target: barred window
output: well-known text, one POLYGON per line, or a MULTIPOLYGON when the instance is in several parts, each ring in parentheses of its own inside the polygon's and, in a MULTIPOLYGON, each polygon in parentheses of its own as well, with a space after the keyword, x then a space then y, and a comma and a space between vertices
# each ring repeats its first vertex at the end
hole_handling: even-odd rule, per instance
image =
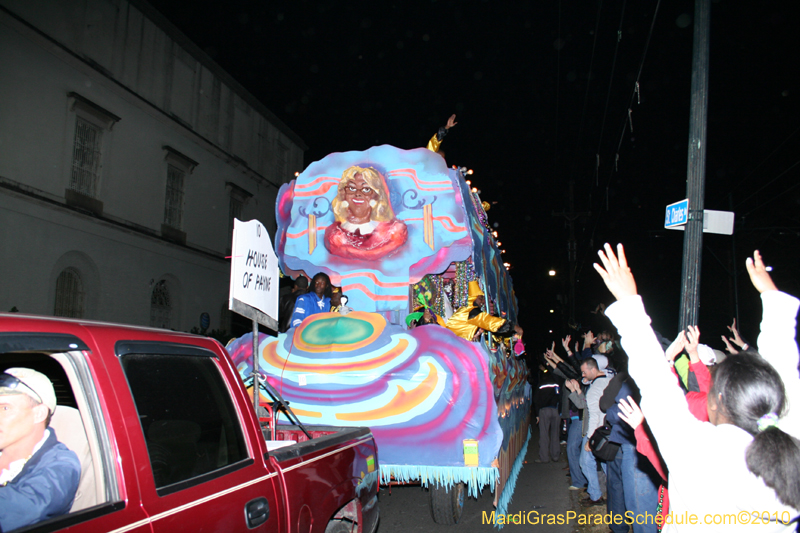
POLYGON ((243 200, 231 194, 229 205, 229 229, 228 234, 232 236, 233 235, 234 219, 242 220, 242 215, 244 204, 243 200))
POLYGON ((101 148, 103 129, 80 117, 76 117, 76 124, 72 166, 72 173, 70 183, 70 189, 96 199, 100 172, 101 148))
POLYGON ((180 230, 182 227, 182 222, 184 195, 184 184, 185 172, 178 168, 172 165, 168 165, 167 175, 166 194, 164 220, 164 224, 180 230))
POLYGON ((226 187, 229 192, 229 217, 228 238, 230 239, 233 233, 234 223, 234 219, 243 220, 244 215, 243 211, 246 204, 253 195, 249 192, 241 187, 231 182, 226 182, 226 187))
POLYGON ((55 301, 54 315, 58 316, 74 318, 83 318, 84 312, 84 293, 83 284, 79 273, 75 268, 68 267, 61 272, 56 280, 55 301))
POLYGON ((171 329, 172 301, 167 284, 166 280, 161 280, 155 285, 151 295, 150 326, 165 329, 171 329))

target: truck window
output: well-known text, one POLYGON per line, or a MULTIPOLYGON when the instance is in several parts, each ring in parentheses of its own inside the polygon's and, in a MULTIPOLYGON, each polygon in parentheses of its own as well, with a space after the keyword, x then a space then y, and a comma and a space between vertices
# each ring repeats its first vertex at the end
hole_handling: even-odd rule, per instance
POLYGON ((132 393, 147 446, 157 492, 162 496, 224 474, 228 471, 227 467, 248 458, 243 433, 226 384, 210 351, 208 356, 176 355, 155 353, 121 355, 120 359, 132 393))
POLYGON ((80 482, 69 514, 51 518, 47 523, 55 524, 51 529, 64 527, 122 509, 115 472, 112 466, 114 458, 100 443, 109 438, 102 424, 102 417, 95 393, 79 376, 83 372, 88 376, 88 368, 80 351, 53 353, 33 351, 40 347, 55 349, 47 341, 47 334, 9 333, 6 337, 14 336, 13 346, 19 352, 5 352, 0 339, 0 372, 12 367, 24 367, 36 370, 46 375, 52 383, 56 395, 57 405, 48 427, 55 431, 58 440, 76 454, 81 466, 80 482), (74 514, 83 511, 79 516, 74 514))

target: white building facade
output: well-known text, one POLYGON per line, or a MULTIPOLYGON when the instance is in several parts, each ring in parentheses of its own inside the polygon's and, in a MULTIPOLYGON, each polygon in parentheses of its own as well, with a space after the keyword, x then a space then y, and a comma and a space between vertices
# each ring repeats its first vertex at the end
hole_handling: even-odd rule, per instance
POLYGON ((232 218, 260 220, 275 234, 275 200, 279 187, 302 169, 305 146, 301 139, 143 0, 0 0, 0 261, 0 310, 86 318, 185 330, 200 326, 200 314, 209 314, 209 329, 229 330, 227 307, 232 218))

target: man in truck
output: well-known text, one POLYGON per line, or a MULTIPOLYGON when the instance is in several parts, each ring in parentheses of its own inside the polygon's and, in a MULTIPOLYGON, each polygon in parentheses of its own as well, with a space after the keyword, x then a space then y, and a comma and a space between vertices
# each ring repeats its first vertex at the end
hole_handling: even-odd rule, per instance
POLYGON ((69 512, 79 484, 81 469, 77 455, 59 442, 53 429, 47 429, 56 405, 56 398, 51 381, 43 374, 28 368, 10 368, 0 375, 0 531, 9 531, 69 512))

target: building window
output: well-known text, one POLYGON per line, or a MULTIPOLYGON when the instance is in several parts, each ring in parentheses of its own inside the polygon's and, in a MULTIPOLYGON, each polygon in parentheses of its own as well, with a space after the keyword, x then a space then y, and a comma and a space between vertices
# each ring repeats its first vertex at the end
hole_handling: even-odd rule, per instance
POLYGON ((172 301, 166 280, 162 280, 155 284, 151 296, 150 326, 165 329, 171 329, 171 321, 173 305, 172 301))
POLYGON ((101 128, 80 117, 76 117, 75 141, 73 150, 72 173, 70 183, 71 189, 92 198, 96 198, 100 172, 101 151, 103 132, 101 128))
POLYGON ((72 92, 67 95, 71 110, 74 114, 75 120, 74 137, 69 180, 65 195, 68 204, 102 215, 102 203, 99 199, 100 195, 104 146, 108 145, 113 127, 121 118, 76 93, 72 92))
POLYGON ((244 202, 239 198, 232 195, 230 198, 229 207, 229 229, 228 234, 233 235, 234 219, 242 220, 242 214, 244 206, 244 202))
POLYGON ((164 225, 165 224, 176 229, 182 229, 183 208, 184 196, 184 184, 185 172, 173 165, 169 164, 167 171, 166 198, 165 203, 164 225))
POLYGON ((84 314, 84 299, 85 295, 82 281, 79 273, 75 268, 68 267, 61 272, 56 281, 55 302, 54 315, 58 316, 74 318, 83 318, 84 314))
POLYGON ((165 153, 166 173, 166 180, 164 210, 164 218, 161 227, 162 236, 168 240, 182 245, 186 245, 186 234, 183 230, 184 224, 184 208, 188 176, 193 172, 198 163, 170 146, 162 146, 165 153))
POLYGON ((226 186, 228 189, 230 194, 229 205, 229 219, 228 238, 232 237, 234 225, 234 219, 243 220, 243 213, 244 207, 248 201, 253 196, 248 191, 230 182, 226 182, 226 186))

